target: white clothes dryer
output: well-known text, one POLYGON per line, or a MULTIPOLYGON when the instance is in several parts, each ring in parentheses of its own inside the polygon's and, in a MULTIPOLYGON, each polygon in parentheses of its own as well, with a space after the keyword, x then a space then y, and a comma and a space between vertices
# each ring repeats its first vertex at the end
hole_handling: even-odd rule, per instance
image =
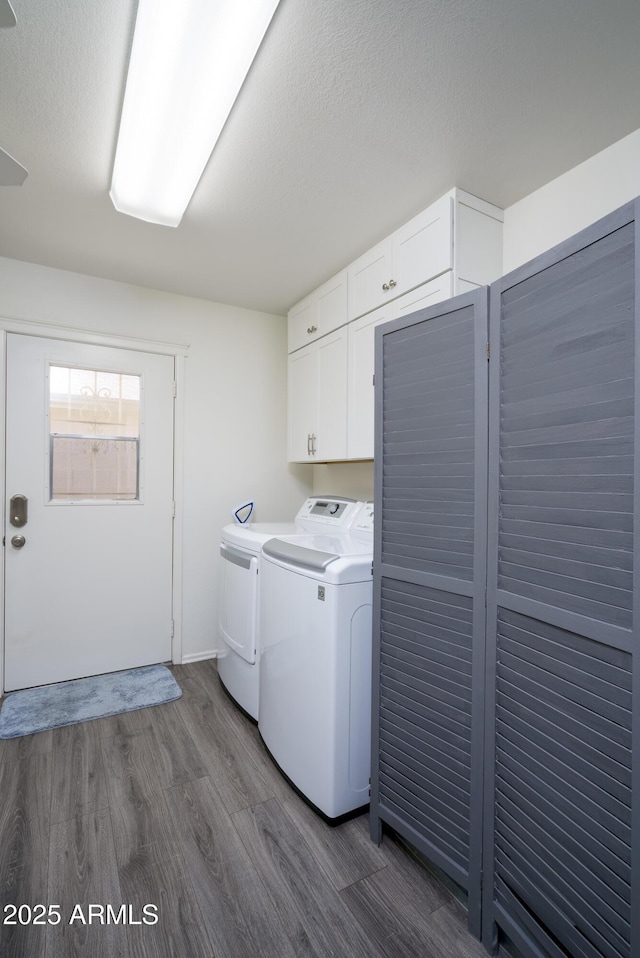
POLYGON ((371 723, 372 592, 373 504, 366 503, 346 535, 330 531, 292 538, 275 537, 263 544, 261 629, 262 643, 259 732, 273 759, 292 784, 325 819, 334 823, 362 810, 369 802, 371 723))
POLYGON ((311 528, 335 526, 340 523, 347 525, 353 521, 361 503, 338 497, 311 497, 303 503, 292 523, 278 523, 228 524, 222 529, 220 552, 219 638, 221 647, 218 662, 218 673, 223 686, 238 705, 257 722, 259 709, 259 673, 260 653, 259 620, 261 550, 263 543, 275 536, 304 534, 311 528))

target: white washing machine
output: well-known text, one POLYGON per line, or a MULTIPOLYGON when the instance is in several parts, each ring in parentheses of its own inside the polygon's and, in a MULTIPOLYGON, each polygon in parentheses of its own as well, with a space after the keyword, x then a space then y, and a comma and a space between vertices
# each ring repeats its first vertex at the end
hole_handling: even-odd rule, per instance
POLYGON ((365 502, 351 528, 291 538, 275 537, 264 543, 262 556, 261 657, 259 730, 266 747, 281 770, 302 795, 330 822, 341 821, 369 804, 371 721, 372 593, 373 505, 365 502))
POLYGON ((218 673, 224 687, 243 710, 257 722, 259 706, 259 678, 260 656, 259 621, 261 549, 263 543, 275 536, 305 534, 309 528, 330 527, 343 523, 347 526, 353 521, 361 503, 338 497, 311 497, 304 502, 292 523, 258 523, 243 525, 232 523, 223 528, 221 546, 219 635, 221 647, 218 663, 218 673))

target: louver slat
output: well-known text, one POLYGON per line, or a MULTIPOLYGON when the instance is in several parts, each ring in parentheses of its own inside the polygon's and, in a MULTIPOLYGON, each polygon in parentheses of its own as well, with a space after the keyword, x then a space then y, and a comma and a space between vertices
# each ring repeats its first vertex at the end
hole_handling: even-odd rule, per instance
MULTIPOLYGON (((601 898, 599 893, 607 890, 602 882, 591 887, 587 884, 592 878, 592 873, 587 873, 560 848, 554 857, 553 841, 547 835, 543 844, 530 835, 505 813, 499 809, 497 813, 498 827, 496 843, 498 860, 504 860, 513 868, 518 869, 525 880, 534 873, 548 895, 564 902, 570 920, 582 924, 600 944, 602 948, 610 953, 623 950, 629 937, 628 911, 625 917, 601 898), (500 830, 501 818, 505 823, 505 828, 508 838, 503 840, 500 830)), ((609 891, 608 897, 613 897, 609 891)))
POLYGON ((387 337, 384 353, 384 431, 382 561, 396 566, 471 579, 473 563, 472 549, 465 554, 456 548, 458 533, 448 543, 446 529, 450 527, 473 534, 474 512, 473 505, 475 436, 473 307, 469 306, 443 318, 412 327, 401 335, 387 337), (446 471, 441 475, 429 473, 430 482, 428 487, 405 486, 398 481, 406 477, 403 471, 387 486, 385 470, 388 456, 420 456, 426 468, 432 460, 443 466, 443 458, 454 453, 463 469, 456 475, 466 481, 466 487, 450 485, 446 471), (429 539, 423 535, 420 547, 407 541, 404 530, 399 529, 415 518, 424 526, 435 525, 443 528, 437 550, 430 549, 429 539), (420 383, 433 381, 431 373, 446 380, 446 390, 433 389, 426 402, 420 383))
POLYGON ((394 688, 391 683, 386 683, 385 693, 381 700, 381 713, 384 712, 387 720, 391 715, 398 726, 420 736, 423 741, 430 742, 435 738, 462 764, 468 769, 470 764, 470 753, 468 747, 468 725, 457 727, 443 710, 429 703, 417 714, 414 699, 400 688, 394 688))
POLYGON ((500 548, 500 585, 502 589, 628 628, 631 621, 632 585, 629 573, 612 577, 607 570, 592 566, 586 575, 584 565, 567 566, 568 575, 537 563, 512 561, 515 551, 526 555, 531 541, 533 553, 541 550, 534 525, 574 526, 589 533, 592 547, 604 547, 602 533, 633 532, 634 330, 630 308, 633 304, 633 227, 619 229, 591 248, 593 271, 586 269, 584 255, 578 267, 568 258, 545 271, 547 283, 525 280, 518 291, 508 290, 502 295, 501 341, 500 459, 548 464, 547 483, 535 482, 527 489, 525 470, 518 491, 500 484, 500 546, 508 535, 511 548, 500 548), (628 469, 617 478, 627 486, 624 494, 601 482, 599 492, 588 482, 603 458, 622 457, 621 467, 628 469), (554 461, 563 461, 562 476, 574 476, 585 490, 556 490, 554 461), (538 391, 530 388, 527 398, 522 397, 521 372, 539 378, 538 391), (604 350, 609 370, 607 377, 595 374, 600 368, 604 350), (529 535, 522 535, 518 522, 529 522, 529 535))
POLYGON ((486 798, 495 810, 485 837, 493 852, 485 901, 488 914, 515 939, 526 958, 543 954, 559 958, 631 958, 638 899, 632 888, 634 852, 632 843, 634 765, 632 761, 633 684, 634 587, 637 583, 635 448, 637 398, 635 272, 635 224, 629 207, 495 285, 492 292, 491 453, 499 457, 499 468, 492 477, 490 522, 495 550, 489 567, 488 624, 493 663, 495 757, 486 798))
POLYGON ((405 724, 394 715, 389 716, 384 707, 381 713, 381 725, 385 730, 385 736, 390 748, 398 755, 404 755, 421 763, 425 754, 429 756, 430 764, 436 775, 448 781, 452 787, 457 788, 460 800, 465 801, 469 770, 467 760, 456 761, 455 754, 443 751, 442 741, 429 732, 418 737, 414 728, 405 724))
POLYGON ((481 704, 484 649, 484 592, 486 500, 486 290, 432 308, 377 331, 376 386, 376 535, 374 592, 378 602, 374 687, 377 698, 372 786, 372 835, 377 817, 389 823, 469 892, 469 926, 479 935, 481 814, 482 737, 481 704))
POLYGON ((565 814, 558 806, 551 803, 538 794, 535 803, 523 797, 520 789, 513 788, 506 779, 501 779, 500 805, 509 809, 512 814, 518 814, 519 810, 525 821, 533 823, 537 828, 554 836, 557 841, 563 841, 572 854, 583 860, 588 868, 595 871, 602 866, 605 881, 622 899, 628 893, 629 865, 615 854, 613 850, 598 840, 597 836, 584 829, 576 819, 565 814))

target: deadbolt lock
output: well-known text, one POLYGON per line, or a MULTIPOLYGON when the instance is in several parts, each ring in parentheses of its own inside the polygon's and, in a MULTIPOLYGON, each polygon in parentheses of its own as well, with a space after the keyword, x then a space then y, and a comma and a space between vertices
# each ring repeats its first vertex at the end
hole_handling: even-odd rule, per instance
POLYGON ((15 494, 10 501, 10 505, 9 522, 15 527, 21 527, 27 524, 28 510, 28 501, 27 497, 21 494, 15 494))

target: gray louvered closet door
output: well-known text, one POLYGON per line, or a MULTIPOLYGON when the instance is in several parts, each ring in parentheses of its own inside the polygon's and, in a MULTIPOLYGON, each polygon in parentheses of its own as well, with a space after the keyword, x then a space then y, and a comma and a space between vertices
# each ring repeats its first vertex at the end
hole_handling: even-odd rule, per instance
POLYGON ((376 458, 374 597, 374 704, 371 816, 372 838, 379 840, 382 821, 387 823, 469 892, 469 928, 480 934, 480 885, 482 812, 483 689, 486 558, 487 387, 487 293, 485 288, 377 328, 376 334, 376 412, 376 458))
POLYGON ((638 508, 633 477, 638 475, 638 336, 636 223, 632 204, 491 287, 491 359, 487 654, 489 664, 486 797, 484 941, 491 948, 497 924, 527 956, 558 958, 629 958, 640 955, 638 821, 632 841, 632 819, 638 816, 638 763, 632 766, 632 731, 638 732, 637 710, 631 708, 638 634, 638 508), (636 786, 636 809, 632 809, 632 778, 636 786))

